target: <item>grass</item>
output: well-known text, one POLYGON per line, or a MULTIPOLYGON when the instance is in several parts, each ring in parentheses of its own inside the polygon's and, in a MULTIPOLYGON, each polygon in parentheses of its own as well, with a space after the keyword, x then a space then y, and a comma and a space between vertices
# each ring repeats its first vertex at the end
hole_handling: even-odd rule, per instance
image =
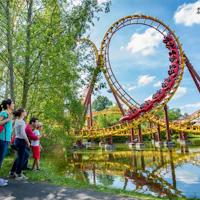
MULTIPOLYGON (((80 180, 81 181, 74 180, 68 177, 66 177, 66 157, 63 150, 59 148, 54 149, 54 150, 42 153, 41 163, 41 167, 45 171, 32 172, 34 171, 26 171, 26 175, 29 177, 29 181, 40 182, 45 182, 50 183, 55 185, 72 187, 73 188, 86 188, 94 191, 107 193, 112 194, 130 196, 137 198, 146 199, 152 199, 150 200, 157 199, 167 199, 174 200, 178 198, 170 197, 155 197, 151 195, 142 194, 135 192, 112 188, 103 186, 93 185, 90 184, 80 180), (49 158, 53 158, 54 159, 49 159, 49 158), (54 164, 57 163, 56 165, 54 164)), ((4 159, 3 165, 0 171, 0 176, 6 176, 10 170, 11 167, 13 162, 14 157, 14 153, 12 153, 4 159)), ((33 163, 33 159, 31 157, 29 160, 29 167, 33 163)), ((190 199, 198 199, 194 197, 190 199)))
POLYGON ((192 138, 190 139, 195 138, 199 138, 200 140, 200 135, 190 134, 188 134, 188 137, 189 139, 192 138))

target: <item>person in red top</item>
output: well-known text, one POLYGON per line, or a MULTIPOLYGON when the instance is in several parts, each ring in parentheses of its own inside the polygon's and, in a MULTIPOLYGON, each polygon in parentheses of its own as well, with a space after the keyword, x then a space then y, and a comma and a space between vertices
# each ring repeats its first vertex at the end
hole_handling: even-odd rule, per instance
MULTIPOLYGON (((38 119, 36 118, 31 118, 30 123, 28 124, 26 124, 26 128, 25 131, 29 140, 33 140, 35 141, 46 136, 46 134, 43 134, 39 136, 37 136, 33 133, 33 129, 35 129, 38 122, 38 119)), ((28 160, 30 156, 30 149, 27 147, 26 155, 24 159, 24 164, 22 169, 25 170, 32 170, 32 168, 29 168, 28 165, 28 160)))
MULTIPOLYGON (((37 140, 40 139, 36 136, 35 135, 32 130, 36 127, 36 125, 38 122, 38 118, 31 118, 29 124, 26 124, 26 128, 25 131, 29 140, 37 140)), ((27 146, 26 149, 26 153, 24 157, 24 161, 23 168, 21 169, 26 170, 30 170, 33 168, 29 168, 28 165, 28 160, 30 156, 30 150, 27 146)))
POLYGON ((38 140, 39 139, 33 132, 34 127, 35 129, 37 122, 38 124, 38 119, 36 118, 31 118, 30 123, 31 124, 26 124, 26 129, 25 130, 28 137, 32 140, 38 140))

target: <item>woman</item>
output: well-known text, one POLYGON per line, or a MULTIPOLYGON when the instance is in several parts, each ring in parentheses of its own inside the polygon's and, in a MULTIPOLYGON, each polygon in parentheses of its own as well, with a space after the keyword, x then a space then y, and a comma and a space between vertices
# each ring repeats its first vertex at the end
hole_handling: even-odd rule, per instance
POLYGON ((14 130, 15 128, 15 139, 14 143, 16 147, 17 154, 17 158, 14 162, 10 173, 8 174, 14 174, 14 173, 16 169, 15 180, 22 180, 29 179, 21 172, 24 159, 25 152, 26 146, 30 147, 30 144, 25 131, 26 125, 24 119, 25 116, 27 116, 26 110, 22 108, 19 108, 17 111, 13 112, 14 116, 18 119, 15 120, 14 130))
MULTIPOLYGON (((8 145, 8 142, 10 142, 12 133, 12 117, 11 112, 14 108, 14 104, 11 99, 4 99, 0 105, 0 125, 3 125, 4 127, 4 128, 0 134, 0 168, 1 168, 4 157, 5 157, 8 145)), ((0 186, 5 186, 8 184, 7 181, 8 180, 0 179, 0 186)))

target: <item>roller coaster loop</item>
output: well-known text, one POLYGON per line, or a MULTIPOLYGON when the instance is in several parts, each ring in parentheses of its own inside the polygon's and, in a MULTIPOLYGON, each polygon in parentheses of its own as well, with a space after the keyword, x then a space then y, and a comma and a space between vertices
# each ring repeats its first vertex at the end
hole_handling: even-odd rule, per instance
MULTIPOLYGON (((136 15, 131 15, 120 19, 113 24, 107 31, 102 40, 99 55, 96 47, 93 42, 88 39, 79 39, 90 44, 94 50, 96 58, 96 68, 100 67, 111 89, 123 116, 120 124, 113 126, 101 129, 97 127, 95 128, 92 127, 92 113, 90 108, 90 124, 89 129, 75 130, 68 131, 75 134, 77 138, 81 139, 84 138, 91 138, 111 136, 125 136, 130 135, 130 131, 135 127, 139 127, 143 122, 148 121, 152 122, 167 131, 167 138, 169 142, 171 140, 169 132, 173 130, 186 133, 200 134, 200 126, 188 126, 187 123, 193 119, 200 116, 200 112, 198 111, 185 119, 173 122, 168 122, 167 110, 166 105, 173 96, 178 88, 182 79, 185 65, 186 65, 198 90, 200 93, 200 78, 194 68, 189 61, 182 48, 182 44, 179 42, 179 38, 175 35, 175 31, 172 31, 169 26, 168 26, 158 19, 147 15, 138 14, 136 15), (115 33, 126 26, 134 25, 137 24, 144 25, 154 29, 163 35, 163 42, 169 51, 169 59, 171 63, 168 72, 168 76, 163 83, 161 89, 154 94, 152 100, 140 104, 137 102, 125 91, 116 78, 111 67, 109 55, 109 46, 112 38, 115 33), (119 101, 119 98, 130 110, 129 114, 126 116, 124 111, 119 101), (162 109, 163 107, 165 111, 165 120, 155 115, 156 113, 162 109)), ((85 99, 84 104, 88 109, 88 105, 91 104, 91 95, 94 83, 89 85, 85 99)), ((94 74, 91 83, 96 81, 96 75, 94 74)), ((152 131, 144 131, 146 132, 141 134, 152 134, 152 131)), ((87 114, 85 110, 84 115, 87 114)))

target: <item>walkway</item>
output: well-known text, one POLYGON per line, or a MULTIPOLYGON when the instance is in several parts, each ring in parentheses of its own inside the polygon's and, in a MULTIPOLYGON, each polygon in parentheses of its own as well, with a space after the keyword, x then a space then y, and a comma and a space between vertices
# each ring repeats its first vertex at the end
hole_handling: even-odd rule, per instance
POLYGON ((137 198, 108 194, 105 193, 95 192, 91 190, 87 189, 80 189, 61 186, 53 185, 48 183, 21 181, 17 181, 13 179, 9 179, 9 185, 4 187, 0 187, 0 200, 76 200, 129 200, 140 200, 137 198))

